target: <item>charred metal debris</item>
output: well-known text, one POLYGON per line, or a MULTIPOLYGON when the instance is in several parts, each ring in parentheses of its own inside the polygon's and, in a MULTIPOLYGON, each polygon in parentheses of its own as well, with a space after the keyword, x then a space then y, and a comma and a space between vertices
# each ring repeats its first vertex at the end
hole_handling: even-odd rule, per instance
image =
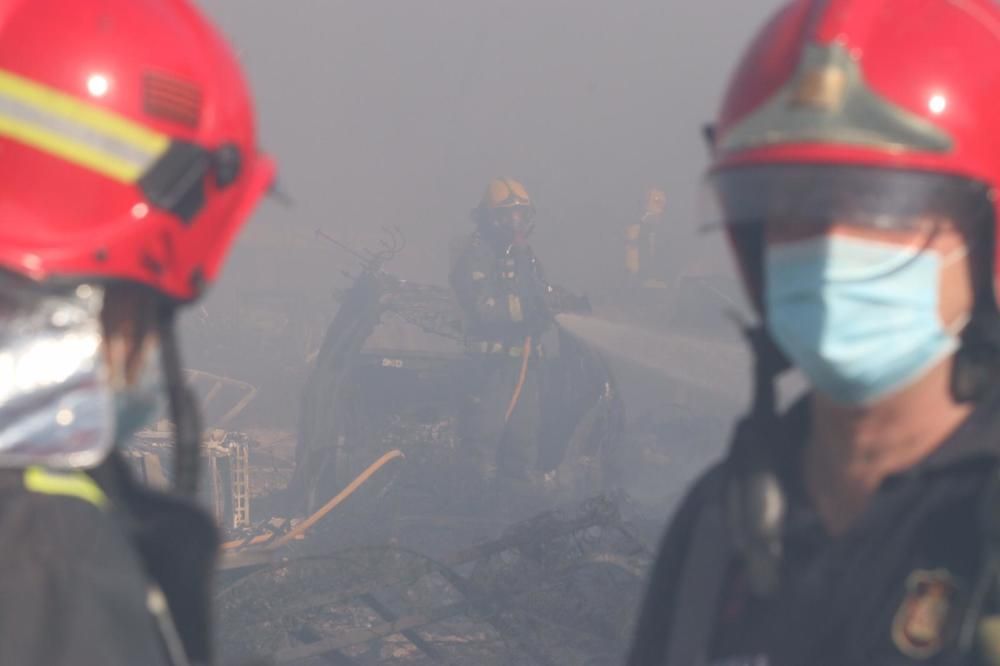
POLYGON ((394 545, 364 546, 270 561, 262 553, 231 556, 224 567, 229 575, 217 598, 224 655, 232 659, 268 657, 276 664, 617 664, 631 632, 632 611, 638 604, 644 574, 650 562, 650 551, 621 513, 630 503, 621 497, 601 496, 570 509, 550 511, 511 527, 499 538, 437 559, 394 545))
MULTIPOLYGON (((565 332, 557 332, 558 357, 550 358, 553 420, 545 422, 542 481, 524 488, 491 485, 467 456, 460 425, 466 354, 460 313, 448 288, 402 280, 382 269, 406 245, 400 234, 388 231, 379 251, 356 251, 333 241, 361 262, 361 270, 338 298, 339 306, 316 351, 305 358, 308 367, 296 434, 232 430, 258 395, 255 385, 219 374, 189 370, 188 379, 206 407, 201 498, 224 530, 217 596, 218 625, 224 663, 331 664, 602 664, 619 662, 626 647, 652 549, 635 530, 637 511, 629 499, 614 492, 625 417, 617 386, 601 356, 565 332)), ((165 422, 138 435, 127 454, 143 479, 152 484, 169 484, 170 425, 165 422)))

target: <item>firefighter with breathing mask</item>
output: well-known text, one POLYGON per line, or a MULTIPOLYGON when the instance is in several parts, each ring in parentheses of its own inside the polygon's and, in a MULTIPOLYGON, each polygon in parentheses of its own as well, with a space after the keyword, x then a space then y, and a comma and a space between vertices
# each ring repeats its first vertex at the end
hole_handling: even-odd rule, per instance
POLYGON ((548 283, 528 240, 534 226, 534 207, 524 185, 510 178, 497 178, 489 184, 480 204, 472 213, 477 229, 467 240, 452 265, 450 282, 465 318, 464 325, 467 349, 474 362, 467 406, 464 410, 463 431, 488 478, 500 476, 506 480, 531 481, 538 464, 541 408, 539 364, 541 336, 552 328, 556 291, 548 283))

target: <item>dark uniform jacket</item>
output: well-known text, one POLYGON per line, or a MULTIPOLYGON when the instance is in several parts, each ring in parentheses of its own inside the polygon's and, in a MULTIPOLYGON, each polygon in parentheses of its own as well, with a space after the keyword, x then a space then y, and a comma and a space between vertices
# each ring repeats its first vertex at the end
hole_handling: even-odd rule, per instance
POLYGON ((114 456, 89 474, 46 472, 40 468, 3 470, 0 474, 0 654, 0 664, 18 666, 174 666, 209 663, 211 654, 209 626, 210 577, 218 540, 211 519, 199 509, 183 501, 139 487, 131 479, 123 463, 114 456))
POLYGON ((1000 397, 985 400, 970 417, 938 450, 914 468, 884 480, 861 519, 845 534, 834 539, 826 532, 800 484, 799 454, 806 435, 808 408, 803 402, 783 418, 774 441, 759 443, 778 453, 778 477, 787 500, 777 591, 763 597, 751 591, 748 564, 721 540, 698 554, 691 545, 700 519, 723 501, 727 467, 733 463, 730 457, 698 481, 681 506, 665 536, 651 577, 629 662, 630 666, 665 664, 679 627, 701 603, 706 609, 707 663, 722 666, 873 666, 993 664, 996 651, 996 581, 987 568, 987 559, 997 552, 1000 530, 989 540, 991 520, 1000 525, 1000 504, 991 512, 986 493, 995 488, 1000 451, 1000 397), (720 590, 716 597, 706 583, 703 598, 684 590, 684 579, 699 580, 695 560, 712 559, 714 553, 724 553, 720 590), (964 618, 976 599, 982 599, 986 611, 964 618), (963 625, 970 651, 958 649, 963 625))
POLYGON ((465 334, 472 346, 486 343, 484 351, 503 351, 489 348, 494 345, 509 347, 521 344, 528 335, 538 337, 550 324, 552 315, 549 299, 554 290, 547 282, 540 264, 529 246, 513 246, 499 252, 477 232, 468 239, 453 263, 449 280, 465 316, 465 334))

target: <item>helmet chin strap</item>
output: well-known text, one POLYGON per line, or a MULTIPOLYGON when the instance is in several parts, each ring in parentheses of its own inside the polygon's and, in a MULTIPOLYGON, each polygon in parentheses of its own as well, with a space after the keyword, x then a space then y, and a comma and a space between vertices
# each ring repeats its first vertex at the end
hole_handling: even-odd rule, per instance
POLYGON ((729 461, 726 470, 726 515, 735 550, 746 564, 749 584, 756 597, 771 596, 777 589, 782 550, 782 529, 785 510, 785 499, 777 477, 778 464, 768 443, 776 433, 777 415, 774 383, 777 377, 790 366, 788 361, 775 345, 763 325, 743 328, 754 359, 754 392, 751 410, 737 424, 731 439, 729 461))
POLYGON ((196 398, 184 381, 175 324, 176 307, 172 304, 166 304, 161 312, 158 324, 161 343, 162 362, 169 402, 171 419, 175 425, 174 487, 178 494, 190 498, 196 495, 198 484, 201 437, 201 420, 196 398))
POLYGON ((951 379, 951 393, 957 402, 977 402, 986 396, 1000 381, 1000 315, 994 307, 979 309, 974 313, 960 335, 961 344, 955 355, 951 379))
POLYGON ((522 231, 519 232, 515 232, 515 240, 518 240, 523 243, 531 236, 535 228, 535 224, 532 222, 526 222, 522 231))
MULTIPOLYGON (((996 270, 995 261, 990 250, 979 260, 985 262, 985 267, 977 268, 977 254, 970 255, 968 263, 970 284, 974 285, 973 308, 967 323, 961 331, 959 348, 955 354, 950 385, 953 398, 959 402, 978 402, 1000 384, 1000 311, 997 304, 997 295, 992 277, 996 270), (985 279, 976 273, 991 276, 985 279)), ((991 209, 983 218, 981 236, 967 238, 967 247, 974 243, 979 247, 994 248, 996 239, 993 222, 993 213, 991 209)))

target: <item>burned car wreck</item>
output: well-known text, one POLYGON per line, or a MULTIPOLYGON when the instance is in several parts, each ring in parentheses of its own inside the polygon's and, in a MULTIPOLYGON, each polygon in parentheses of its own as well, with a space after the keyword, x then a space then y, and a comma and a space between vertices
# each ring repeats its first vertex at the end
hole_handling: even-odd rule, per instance
MULTIPOLYGON (((408 474, 401 481, 414 492, 448 492, 452 504, 473 501, 482 484, 469 464, 468 447, 463 444, 462 421, 463 398, 469 393, 470 359, 465 350, 461 315, 449 288, 408 282, 382 270, 381 257, 368 263, 342 298, 341 305, 327 332, 306 385, 300 419, 296 469, 292 484, 300 510, 313 510, 383 453, 398 447, 407 458, 408 474)), ((539 470, 551 491, 566 499, 586 497, 615 487, 620 444, 624 431, 624 411, 614 378, 601 355, 556 325, 548 348, 553 350, 541 363, 543 379, 539 470)))

